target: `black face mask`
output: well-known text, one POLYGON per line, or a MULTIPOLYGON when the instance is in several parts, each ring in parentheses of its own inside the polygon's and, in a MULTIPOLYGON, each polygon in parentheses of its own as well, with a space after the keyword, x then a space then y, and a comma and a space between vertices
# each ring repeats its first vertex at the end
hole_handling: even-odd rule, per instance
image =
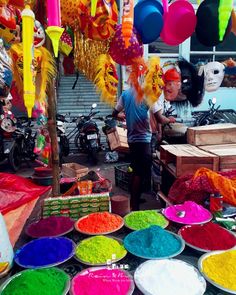
POLYGON ((184 70, 181 70, 181 83, 182 81, 181 91, 182 93, 188 96, 191 92, 193 87, 192 77, 191 73, 186 69, 182 69, 184 70))

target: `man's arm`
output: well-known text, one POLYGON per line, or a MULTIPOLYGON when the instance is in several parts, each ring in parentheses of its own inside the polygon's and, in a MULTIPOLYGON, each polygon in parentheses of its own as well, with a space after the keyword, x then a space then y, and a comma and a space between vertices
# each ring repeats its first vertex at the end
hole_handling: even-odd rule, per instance
POLYGON ((112 117, 113 117, 119 120, 124 120, 125 118, 125 116, 126 115, 122 114, 119 115, 120 112, 123 111, 124 107, 123 105, 123 101, 122 97, 120 97, 114 109, 113 108, 112 117))
POLYGON ((162 114, 162 110, 160 110, 156 112, 155 111, 154 115, 157 121, 157 123, 165 124, 174 123, 176 122, 174 121, 176 121, 174 117, 171 116, 167 118, 167 117, 162 114))

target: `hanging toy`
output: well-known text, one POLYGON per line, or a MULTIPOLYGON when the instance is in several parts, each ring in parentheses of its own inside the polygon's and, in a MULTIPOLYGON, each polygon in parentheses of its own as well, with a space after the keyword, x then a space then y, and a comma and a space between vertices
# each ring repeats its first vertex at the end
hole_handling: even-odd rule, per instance
POLYGON ((38 155, 39 155, 45 146, 45 141, 46 143, 45 136, 43 134, 39 134, 37 137, 36 141, 36 145, 34 149, 34 153, 38 155))
POLYGON ((223 41, 228 24, 231 14, 233 7, 233 0, 220 0, 219 3, 218 13, 219 31, 219 40, 222 41, 223 41))
POLYGON ((98 60, 96 66, 96 73, 95 77, 94 82, 99 93, 100 92, 101 94, 101 100, 113 106, 114 106, 117 94, 118 78, 115 63, 112 59, 109 54, 101 54, 98 58, 98 60))
POLYGON ((144 93, 142 86, 144 77, 148 69, 146 64, 143 58, 137 58, 133 60, 133 64, 130 66, 131 70, 131 72, 127 81, 135 90, 136 92, 136 99, 138 103, 141 103, 143 99, 144 93))
POLYGON ((133 32, 133 27, 134 9, 134 4, 133 0, 124 0, 123 5, 123 9, 122 24, 122 28, 121 28, 124 41, 125 45, 125 48, 128 48, 131 44, 130 40, 132 36, 133 32))
POLYGON ((48 26, 46 30, 46 32, 51 40, 55 57, 58 57, 59 41, 64 30, 64 28, 61 28, 61 21, 60 4, 60 0, 47 0, 47 12, 48 26))
POLYGON ((31 119, 32 113, 32 109, 34 105, 35 95, 35 76, 33 60, 34 58, 34 49, 33 45, 34 39, 33 41, 34 35, 34 24, 35 16, 29 5, 26 5, 24 10, 22 12, 22 24, 23 46, 23 75, 24 101, 27 111, 28 115, 31 119))
POLYGON ((158 57, 151 57, 148 61, 148 70, 144 80, 144 91, 147 101, 147 102, 150 106, 158 100, 162 92, 164 85, 163 76, 163 72, 160 63, 160 58, 158 57))

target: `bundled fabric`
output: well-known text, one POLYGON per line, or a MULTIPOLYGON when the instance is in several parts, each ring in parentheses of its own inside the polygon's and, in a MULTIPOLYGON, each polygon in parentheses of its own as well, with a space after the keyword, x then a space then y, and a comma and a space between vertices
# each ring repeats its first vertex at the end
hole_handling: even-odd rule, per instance
POLYGON ((229 171, 225 172, 216 172, 206 168, 201 168, 196 171, 194 175, 185 175, 177 179, 172 186, 169 192, 168 196, 170 200, 174 203, 182 203, 187 200, 191 200, 199 203, 203 203, 210 193, 219 192, 223 197, 223 201, 232 205, 236 206, 236 170, 229 171))

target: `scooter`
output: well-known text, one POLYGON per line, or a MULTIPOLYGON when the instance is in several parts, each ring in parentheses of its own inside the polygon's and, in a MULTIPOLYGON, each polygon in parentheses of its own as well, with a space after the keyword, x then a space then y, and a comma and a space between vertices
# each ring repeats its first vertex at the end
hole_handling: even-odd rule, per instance
POLYGON ((95 102, 91 107, 90 111, 88 115, 80 115, 76 122, 78 130, 79 131, 75 138, 75 143, 79 151, 81 151, 87 153, 89 157, 93 162, 95 164, 97 164, 98 158, 98 152, 101 148, 100 138, 100 134, 99 129, 96 122, 93 119, 95 115, 99 113, 99 111, 94 111, 94 110, 97 106, 95 102))

